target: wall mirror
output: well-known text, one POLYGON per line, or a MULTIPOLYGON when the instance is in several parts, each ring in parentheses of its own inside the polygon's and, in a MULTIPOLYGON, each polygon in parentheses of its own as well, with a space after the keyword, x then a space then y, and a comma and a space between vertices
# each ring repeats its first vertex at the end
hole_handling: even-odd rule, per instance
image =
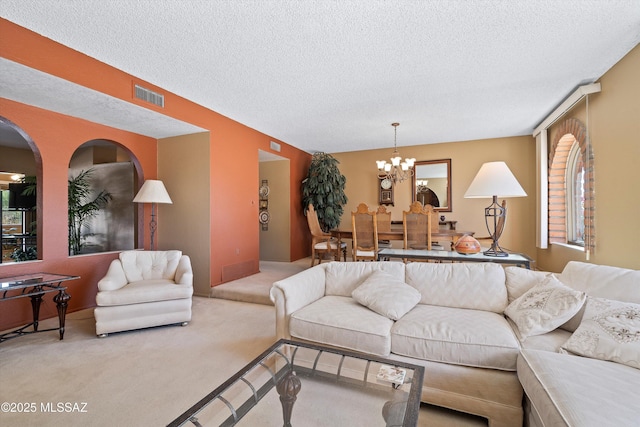
POLYGON ((434 210, 444 212, 452 212, 451 191, 451 159, 441 159, 437 160, 419 161, 415 162, 412 186, 413 201, 419 200, 423 205, 430 204, 434 207, 434 210))

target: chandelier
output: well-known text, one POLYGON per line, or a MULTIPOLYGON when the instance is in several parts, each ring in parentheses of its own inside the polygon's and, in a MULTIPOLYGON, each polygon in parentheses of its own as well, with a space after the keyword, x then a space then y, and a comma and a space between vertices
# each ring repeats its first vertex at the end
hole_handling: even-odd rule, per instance
POLYGON ((391 159, 391 163, 381 160, 376 161, 378 169, 378 176, 381 178, 385 178, 391 180, 394 184, 409 179, 413 176, 413 167, 416 160, 415 158, 406 158, 403 162, 397 149, 397 127, 400 123, 393 123, 391 124, 394 128, 394 150, 391 159))

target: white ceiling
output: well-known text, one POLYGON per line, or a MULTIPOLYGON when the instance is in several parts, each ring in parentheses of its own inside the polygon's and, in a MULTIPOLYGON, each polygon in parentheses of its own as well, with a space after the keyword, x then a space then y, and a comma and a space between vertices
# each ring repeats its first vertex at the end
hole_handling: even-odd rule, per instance
MULTIPOLYGON (((338 152, 389 147, 393 144, 392 122, 399 122, 397 146, 414 145, 531 134, 532 130, 577 86, 595 81, 640 42, 640 0, 443 0, 415 1, 335 0, 283 1, 129 0, 113 1, 95 0, 0 0, 0 16, 306 151, 338 152)), ((106 120, 116 126, 138 125, 137 115, 149 113, 117 100, 99 102, 81 90, 72 90, 77 114, 90 114, 94 121, 106 120)), ((12 97, 34 100, 45 98, 42 86, 22 81, 12 97)), ((1 96, 15 83, 15 63, 0 71, 1 96)), ((148 116, 142 134, 156 126, 148 116)), ((184 124, 159 120, 158 127, 184 124)), ((56 110, 59 98, 53 97, 50 108, 56 110)))

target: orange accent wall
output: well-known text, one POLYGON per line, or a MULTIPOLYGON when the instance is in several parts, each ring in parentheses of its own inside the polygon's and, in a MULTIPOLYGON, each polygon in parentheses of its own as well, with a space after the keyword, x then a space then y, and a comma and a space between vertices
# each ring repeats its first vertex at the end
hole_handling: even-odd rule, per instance
MULTIPOLYGON (((291 177, 291 261, 310 255, 310 242, 305 218, 301 208, 300 184, 306 175, 311 158, 310 154, 203 107, 4 19, 0 18, 0 56, 16 62, 200 127, 210 131, 210 170, 211 236, 202 236, 210 241, 211 249, 209 280, 212 286, 221 283, 222 267, 245 262, 259 262, 258 199, 259 176, 258 150, 270 151, 270 141, 278 142, 283 148, 279 155, 290 159, 291 177), (160 108, 133 98, 134 82, 165 95, 165 108, 160 108)), ((113 140, 128 148, 139 159, 144 178, 163 178, 157 175, 157 140, 28 106, 0 98, 0 114, 20 126, 36 143, 42 157, 42 182, 43 233, 42 262, 0 267, 0 277, 44 270, 54 272, 80 274, 84 278, 71 286, 71 310, 94 305, 95 284, 116 254, 105 254, 67 258, 66 192, 67 170, 70 157, 77 146, 90 139, 101 138, 113 140)), ((4 315, 4 307, 0 330, 22 323, 30 317, 23 308, 15 309, 4 315)), ((145 236, 145 247, 148 247, 148 236, 141 224, 148 223, 150 207, 145 206, 145 218, 138 226, 145 236)), ((43 318, 51 314, 43 312, 43 318)))
MULTIPOLYGON (((71 157, 76 149, 85 142, 94 139, 106 139, 114 141, 126 148, 136 160, 137 168, 145 171, 152 178, 156 173, 156 140, 83 120, 0 98, 0 115, 21 128, 35 144, 37 152, 36 161, 40 175, 38 197, 38 218, 40 222, 38 248, 41 261, 22 263, 0 264, 0 278, 41 271, 82 276, 80 280, 69 282, 69 292, 72 297, 69 303, 69 311, 95 306, 96 283, 105 273, 111 260, 117 257, 117 253, 110 253, 68 257, 67 196, 68 167, 71 157)), ((0 330, 29 322, 32 317, 29 298, 1 302, 0 330)), ((41 319, 58 315, 50 294, 42 308, 41 319)))

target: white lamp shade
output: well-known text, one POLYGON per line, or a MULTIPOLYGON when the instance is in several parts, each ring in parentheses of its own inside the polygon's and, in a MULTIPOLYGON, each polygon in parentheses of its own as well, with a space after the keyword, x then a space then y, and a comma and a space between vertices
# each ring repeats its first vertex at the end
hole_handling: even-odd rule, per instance
POLYGON ((162 181, 147 179, 144 183, 133 200, 133 202, 140 203, 161 203, 172 204, 172 201, 162 181))
POLYGON ((524 197, 527 195, 513 174, 504 162, 489 162, 484 163, 475 177, 464 196, 464 198, 492 198, 493 196, 504 197, 524 197))

